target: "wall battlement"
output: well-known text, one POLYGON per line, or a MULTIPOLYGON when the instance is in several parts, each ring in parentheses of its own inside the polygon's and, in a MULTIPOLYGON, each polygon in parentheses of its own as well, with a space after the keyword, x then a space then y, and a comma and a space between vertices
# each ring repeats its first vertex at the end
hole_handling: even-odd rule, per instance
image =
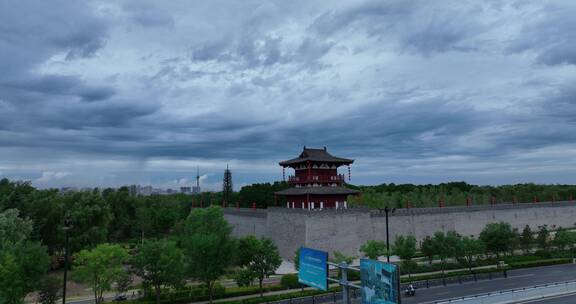
MULTIPOLYGON (((249 209, 230 209, 223 210, 226 220, 232 225, 234 235, 239 236, 252 235, 271 238, 277 245, 283 258, 292 259, 296 249, 303 245, 331 252, 339 251, 349 255, 359 256, 359 247, 369 240, 384 240, 386 236, 384 211, 356 208, 341 210, 330 209, 320 210, 273 208, 257 210, 249 209)), ((535 203, 484 205, 456 207, 398 209, 390 215, 390 235, 392 242, 397 235, 412 234, 419 240, 438 231, 447 231, 454 230, 461 234, 478 236, 485 225, 492 222, 508 222, 515 228, 520 230, 527 225, 534 229, 541 225, 572 227, 576 226, 576 202, 552 202, 550 203, 535 203)))

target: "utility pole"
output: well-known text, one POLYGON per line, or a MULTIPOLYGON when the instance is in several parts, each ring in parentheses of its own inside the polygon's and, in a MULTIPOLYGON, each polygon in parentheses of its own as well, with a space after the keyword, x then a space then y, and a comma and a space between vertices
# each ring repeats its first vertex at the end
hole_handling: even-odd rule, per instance
POLYGON ((390 254, 389 235, 389 213, 393 213, 396 209, 394 208, 390 209, 387 205, 384 209, 385 214, 386 232, 386 245, 387 253, 386 251, 387 259, 387 263, 390 263, 390 254))
POLYGON ((65 246, 64 251, 65 249, 64 260, 64 264, 63 293, 62 304, 66 304, 66 284, 67 280, 68 262, 68 247, 69 239, 68 232, 72 227, 72 221, 68 218, 67 217, 64 221, 64 225, 63 229, 65 233, 65 246))

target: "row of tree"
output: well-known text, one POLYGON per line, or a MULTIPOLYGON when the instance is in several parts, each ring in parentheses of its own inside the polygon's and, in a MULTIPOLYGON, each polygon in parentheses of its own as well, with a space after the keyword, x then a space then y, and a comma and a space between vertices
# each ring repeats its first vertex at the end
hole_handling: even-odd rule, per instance
MULTIPOLYGON (((103 302, 103 293, 116 284, 119 290, 126 291, 131 281, 131 275, 142 277, 144 289, 152 291, 158 304, 163 289, 184 287, 187 279, 193 279, 203 284, 206 288, 211 302, 215 282, 231 268, 239 268, 245 279, 251 282, 257 278, 261 291, 264 278, 274 273, 281 262, 277 247, 268 239, 259 239, 252 236, 235 240, 231 235, 231 227, 224 219, 222 211, 219 207, 195 208, 186 219, 179 233, 168 238, 154 239, 146 239, 134 248, 108 243, 99 244, 91 249, 83 249, 74 255, 73 279, 89 285, 93 290, 95 302, 99 304, 103 302)), ((33 225, 31 220, 22 219, 15 208, 0 213, 0 303, 21 303, 27 294, 40 288, 49 268, 49 257, 47 248, 36 241, 29 240, 33 225)), ((41 301, 44 303, 52 303, 57 297, 58 285, 52 287, 52 296, 41 301)))
MULTIPOLYGON (((21 217, 34 221, 30 239, 46 245, 51 255, 62 253, 64 242, 62 224, 67 216, 73 221, 74 227, 70 232, 71 252, 77 252, 104 242, 122 242, 149 237, 153 238, 167 236, 180 231, 191 209, 215 204, 222 205, 220 193, 204 193, 194 196, 179 194, 160 196, 133 196, 128 188, 96 190, 88 192, 60 193, 57 189, 39 190, 24 182, 15 182, 3 178, 0 182, 0 212, 9 209, 19 209, 21 217)), ((464 205, 469 197, 474 204, 489 204, 494 197, 499 202, 510 202, 515 197, 518 202, 532 202, 535 196, 541 201, 568 200, 576 190, 576 186, 524 184, 498 187, 470 185, 462 182, 434 185, 407 185, 384 184, 376 186, 354 187, 362 191, 362 196, 350 198, 351 202, 359 205, 377 208, 388 206, 404 207, 409 203, 414 207, 423 207, 436 206, 441 199, 447 205, 464 205)), ((244 187, 232 197, 233 202, 227 203, 234 207, 238 201, 241 207, 252 207, 253 202, 260 209, 274 204, 274 192, 290 187, 285 183, 273 183, 257 184, 244 187)))
POLYGON ((419 185, 407 184, 397 185, 393 183, 374 186, 347 186, 361 191, 362 195, 348 199, 354 204, 374 208, 382 208, 386 206, 402 208, 407 206, 418 207, 435 207, 442 203, 446 206, 462 206, 468 203, 479 205, 485 205, 493 203, 510 203, 514 202, 521 203, 564 201, 576 199, 576 185, 540 185, 531 183, 511 185, 491 186, 483 186, 471 185, 464 182, 453 182, 434 185, 419 185))
MULTIPOLYGON (((471 236, 462 236, 455 231, 437 232, 430 236, 424 237, 418 249, 416 238, 412 235, 400 235, 395 238, 390 254, 396 255, 401 259, 402 269, 410 274, 417 266, 413 259, 417 256, 418 250, 426 257, 431 265, 434 258, 440 259, 443 273, 448 259, 452 258, 461 263, 467 265, 471 272, 475 260, 482 255, 499 257, 503 255, 513 255, 516 250, 521 249, 527 254, 535 248, 546 251, 553 247, 558 250, 570 250, 574 255, 576 248, 576 232, 559 228, 552 237, 547 225, 540 226, 535 233, 526 225, 521 234, 508 223, 501 222, 486 224, 477 239, 471 236)), ((359 249, 366 257, 374 259, 387 254, 386 245, 383 241, 369 240, 359 249)))

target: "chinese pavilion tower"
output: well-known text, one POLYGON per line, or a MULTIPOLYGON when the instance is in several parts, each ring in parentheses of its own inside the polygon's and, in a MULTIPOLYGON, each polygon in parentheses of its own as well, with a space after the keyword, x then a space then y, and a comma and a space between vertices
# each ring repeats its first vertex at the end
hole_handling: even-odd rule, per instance
POLYGON ((327 151, 325 146, 323 149, 313 149, 304 147, 303 152, 296 158, 278 163, 284 169, 288 167, 295 170, 295 176, 288 176, 288 182, 294 187, 274 193, 278 196, 282 197, 287 207, 292 208, 314 209, 321 208, 347 208, 347 197, 350 195, 358 195, 359 191, 342 187, 346 177, 342 174, 338 174, 338 168, 341 166, 348 166, 348 177, 350 180, 350 166, 354 160, 332 156, 327 151))

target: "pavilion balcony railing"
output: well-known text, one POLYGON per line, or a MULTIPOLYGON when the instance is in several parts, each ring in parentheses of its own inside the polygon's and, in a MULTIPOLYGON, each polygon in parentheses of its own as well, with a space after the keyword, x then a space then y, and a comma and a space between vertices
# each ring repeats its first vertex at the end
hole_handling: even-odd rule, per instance
POLYGON ((288 182, 292 184, 313 183, 334 183, 343 182, 345 181, 345 177, 342 173, 337 175, 327 177, 317 176, 305 176, 307 177, 289 176, 288 178, 288 182))

